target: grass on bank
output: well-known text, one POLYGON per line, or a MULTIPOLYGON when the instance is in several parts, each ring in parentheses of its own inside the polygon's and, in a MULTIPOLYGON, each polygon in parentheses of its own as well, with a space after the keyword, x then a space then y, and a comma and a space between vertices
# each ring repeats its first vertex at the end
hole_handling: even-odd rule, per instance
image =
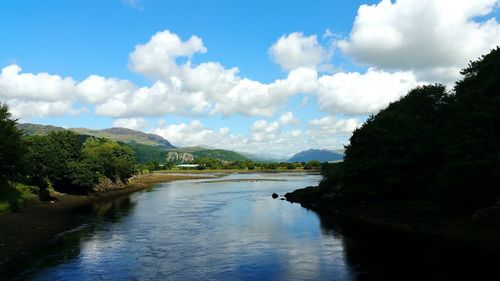
POLYGON ((18 183, 14 185, 6 182, 2 188, 4 190, 0 194, 0 215, 18 211, 23 208, 33 205, 39 202, 38 197, 39 188, 35 186, 30 186, 18 183))

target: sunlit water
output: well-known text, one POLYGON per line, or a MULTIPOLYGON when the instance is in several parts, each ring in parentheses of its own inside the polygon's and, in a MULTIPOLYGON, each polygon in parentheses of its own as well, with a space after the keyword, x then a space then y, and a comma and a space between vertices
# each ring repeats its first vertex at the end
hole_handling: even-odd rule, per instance
POLYGON ((323 231, 316 214, 297 205, 270 197, 273 192, 283 194, 295 189, 317 184, 320 178, 316 175, 274 174, 236 174, 218 179, 181 181, 159 184, 147 192, 136 193, 128 198, 95 206, 93 214, 83 219, 87 227, 79 231, 62 250, 54 251, 46 260, 39 263, 40 270, 30 276, 32 280, 352 280, 344 258, 342 242, 339 237, 323 231), (258 181, 234 181, 242 179, 255 179, 258 181))
POLYGON ((444 249, 435 243, 410 241, 402 235, 389 235, 351 226, 342 226, 334 216, 320 217, 314 212, 280 199, 272 199, 271 194, 275 192, 281 195, 295 189, 317 184, 320 179, 319 175, 293 174, 234 174, 222 178, 205 180, 189 180, 160 184, 148 190, 115 200, 98 204, 78 215, 79 228, 64 235, 62 241, 39 255, 25 265, 20 265, 22 272, 13 280, 235 280, 354 280, 358 281, 419 280, 498 280, 496 259, 463 252, 460 248, 444 249))

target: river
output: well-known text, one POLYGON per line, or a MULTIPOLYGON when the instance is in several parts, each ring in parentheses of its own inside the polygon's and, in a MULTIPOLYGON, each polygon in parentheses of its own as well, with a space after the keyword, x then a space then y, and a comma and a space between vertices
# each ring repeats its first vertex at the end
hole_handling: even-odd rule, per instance
POLYGON ((421 280, 419 274, 432 269, 426 268, 426 263, 412 253, 376 242, 364 242, 345 235, 343 231, 332 223, 299 205, 271 197, 273 191, 281 195, 295 189, 317 184, 321 176, 296 173, 284 174, 234 174, 219 178, 178 181, 159 184, 150 189, 116 200, 99 203, 79 215, 80 228, 65 235, 59 244, 52 247, 35 259, 20 276, 19 280, 245 280, 421 280))

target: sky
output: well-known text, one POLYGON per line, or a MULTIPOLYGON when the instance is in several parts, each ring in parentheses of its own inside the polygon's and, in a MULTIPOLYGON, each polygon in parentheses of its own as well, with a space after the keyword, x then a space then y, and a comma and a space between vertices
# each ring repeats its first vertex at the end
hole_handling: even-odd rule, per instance
POLYGON ((0 101, 8 104, 12 113, 19 121, 68 127, 104 128, 124 127, 160 135, 178 147, 199 145, 283 158, 309 148, 340 149, 347 144, 351 135, 368 117, 404 95, 412 88, 429 83, 442 83, 451 89, 470 60, 474 60, 500 44, 499 0, 453 0, 311 1, 148 0, 43 0, 2 0, 0 7, 0 101))

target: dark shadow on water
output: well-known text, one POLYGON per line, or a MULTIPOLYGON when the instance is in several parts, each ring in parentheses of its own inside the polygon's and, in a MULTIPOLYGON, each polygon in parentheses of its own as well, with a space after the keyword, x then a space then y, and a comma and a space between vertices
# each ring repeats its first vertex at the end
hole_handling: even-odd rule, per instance
POLYGON ((500 280, 499 268, 500 262, 497 257, 474 251, 466 250, 460 247, 452 247, 443 245, 435 241, 425 241, 412 237, 375 230, 365 226, 349 224, 341 220, 319 215, 323 233, 333 235, 342 240, 347 268, 356 281, 398 281, 402 280, 409 281, 422 281, 427 280, 431 281, 462 280, 500 280))
POLYGON ((103 227, 102 222, 114 223, 119 222, 129 212, 135 207, 136 203, 129 196, 125 197, 97 203, 87 207, 84 207, 75 212, 74 217, 78 226, 74 229, 60 234, 43 249, 41 251, 34 253, 20 262, 16 268, 12 268, 10 276, 5 278, 0 278, 0 280, 27 280, 37 272, 44 269, 73 260, 79 256, 84 242, 95 233, 96 230, 103 227))

